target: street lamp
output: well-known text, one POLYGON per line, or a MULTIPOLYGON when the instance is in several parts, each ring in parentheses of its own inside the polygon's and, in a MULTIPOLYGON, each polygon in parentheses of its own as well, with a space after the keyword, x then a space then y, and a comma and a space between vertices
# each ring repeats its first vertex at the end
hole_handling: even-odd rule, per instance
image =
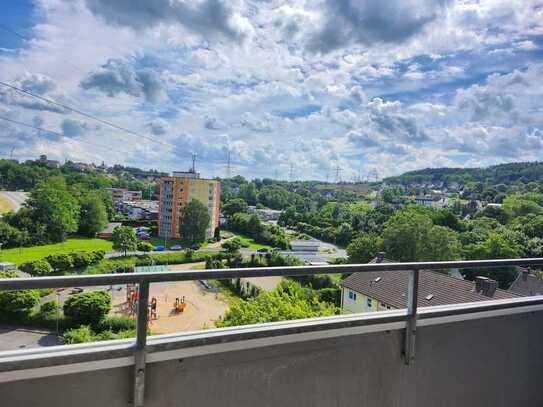
POLYGON ((56 327, 57 337, 61 335, 59 335, 59 331, 60 305, 60 293, 58 289, 56 291, 57 300, 56 319, 56 327))

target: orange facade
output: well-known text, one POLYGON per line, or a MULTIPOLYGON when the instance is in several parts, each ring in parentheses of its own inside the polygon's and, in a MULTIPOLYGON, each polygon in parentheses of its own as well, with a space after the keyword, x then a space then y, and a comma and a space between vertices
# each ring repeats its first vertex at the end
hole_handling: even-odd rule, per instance
POLYGON ((172 176, 170 177, 162 177, 160 181, 159 224, 159 236, 175 239, 181 238, 179 231, 180 216, 182 207, 193 199, 200 201, 209 210, 210 218, 210 224, 206 234, 209 237, 213 236, 214 229, 219 226, 220 204, 220 181, 207 179, 172 176))

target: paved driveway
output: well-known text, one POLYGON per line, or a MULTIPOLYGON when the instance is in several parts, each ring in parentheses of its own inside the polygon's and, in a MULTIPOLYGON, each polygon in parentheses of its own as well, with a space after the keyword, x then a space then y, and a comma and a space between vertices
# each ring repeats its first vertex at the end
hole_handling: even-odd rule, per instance
POLYGON ((55 334, 51 332, 38 329, 3 326, 4 327, 0 327, 0 351, 15 350, 20 349, 33 348, 58 345, 62 344, 55 334))

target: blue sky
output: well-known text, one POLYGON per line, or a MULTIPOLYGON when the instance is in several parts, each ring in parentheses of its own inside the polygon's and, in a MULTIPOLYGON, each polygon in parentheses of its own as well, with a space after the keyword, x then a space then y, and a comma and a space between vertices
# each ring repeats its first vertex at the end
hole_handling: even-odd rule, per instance
POLYGON ((80 110, 115 124, 117 128, 0 86, 0 116, 63 134, 64 138, 0 120, 0 155, 24 159, 43 154, 62 160, 117 163, 167 171, 189 168, 191 153, 198 154, 198 167, 207 176, 226 176, 226 156, 230 152, 234 172, 251 178, 273 176, 287 179, 292 165, 296 179, 334 179, 334 168, 341 166, 343 179, 350 180, 376 170, 381 177, 419 168, 449 166, 483 166, 497 163, 543 159, 543 0, 390 0, 384 3, 370 0, 261 1, 253 0, 149 0, 145 2, 96 0, 7 1, 0 14, 0 80, 80 110))

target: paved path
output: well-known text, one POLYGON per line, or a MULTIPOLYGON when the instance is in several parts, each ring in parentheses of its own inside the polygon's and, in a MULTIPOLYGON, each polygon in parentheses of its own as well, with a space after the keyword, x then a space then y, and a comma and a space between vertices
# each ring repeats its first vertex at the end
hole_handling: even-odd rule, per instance
POLYGON ((46 346, 52 346, 62 344, 54 333, 40 329, 3 326, 4 327, 0 327, 0 351, 34 348, 46 346))
POLYGON ((18 211, 27 198, 27 193, 25 192, 9 191, 0 191, 0 197, 5 199, 12 206, 12 210, 16 212, 18 211))

